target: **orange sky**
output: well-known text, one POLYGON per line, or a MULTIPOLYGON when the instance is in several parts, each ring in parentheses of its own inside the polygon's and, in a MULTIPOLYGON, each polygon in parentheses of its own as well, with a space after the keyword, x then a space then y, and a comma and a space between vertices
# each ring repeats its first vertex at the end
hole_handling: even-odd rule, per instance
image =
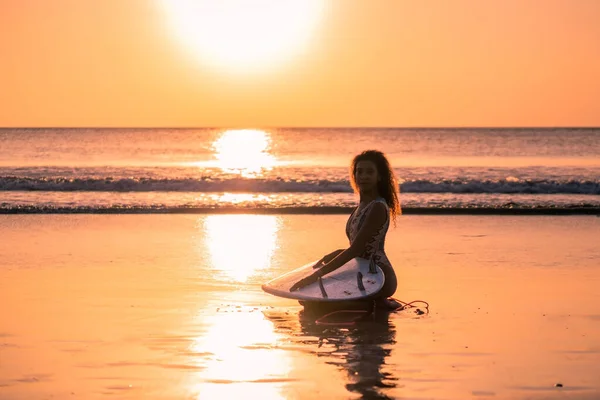
POLYGON ((159 126, 264 127, 289 126, 600 126, 600 0, 424 0, 326 0, 326 12, 303 53, 267 73, 232 74, 212 68, 182 44, 171 31, 156 0, 2 0, 0 4, 0 126, 159 126))

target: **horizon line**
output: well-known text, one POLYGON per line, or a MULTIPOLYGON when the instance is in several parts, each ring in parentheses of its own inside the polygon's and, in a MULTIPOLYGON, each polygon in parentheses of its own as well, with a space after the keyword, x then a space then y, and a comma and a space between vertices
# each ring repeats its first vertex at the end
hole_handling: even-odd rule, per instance
POLYGON ((579 126, 575 125, 571 126, 567 125, 551 125, 543 126, 545 125, 536 126, 532 125, 530 126, 270 126, 256 127, 248 126, 244 127, 226 126, 0 126, 0 129, 181 129, 183 130, 190 129, 249 130, 251 129, 264 130, 273 129, 408 129, 447 129, 451 130, 462 129, 557 129, 600 129, 600 126, 583 125, 579 126))

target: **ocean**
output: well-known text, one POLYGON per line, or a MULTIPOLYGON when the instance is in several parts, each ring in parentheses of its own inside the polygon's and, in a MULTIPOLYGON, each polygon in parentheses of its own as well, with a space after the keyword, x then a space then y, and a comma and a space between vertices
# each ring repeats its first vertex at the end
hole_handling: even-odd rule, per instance
POLYGON ((0 232, 0 297, 4 311, 0 320, 0 399, 80 398, 159 399, 174 398, 363 399, 596 399, 600 398, 600 247, 597 243, 600 235, 600 129, 286 129, 229 131, 216 129, 0 129, 0 214, 0 232), (405 214, 386 236, 385 250, 399 280, 394 298, 416 306, 389 314, 377 311, 354 326, 321 326, 297 301, 266 294, 261 284, 349 244, 344 232, 350 208, 357 203, 347 177, 353 155, 372 147, 386 152, 399 179, 403 209, 405 214))
POLYGON ((600 128, 453 128, 449 129, 357 128, 283 128, 258 130, 133 128, 0 128, 0 212, 5 213, 118 213, 252 211, 270 211, 324 213, 349 209, 358 201, 349 183, 349 166, 353 156, 366 149, 378 149, 388 156, 399 182, 403 212, 454 213, 539 211, 545 213, 568 211, 597 213, 600 208, 600 128))

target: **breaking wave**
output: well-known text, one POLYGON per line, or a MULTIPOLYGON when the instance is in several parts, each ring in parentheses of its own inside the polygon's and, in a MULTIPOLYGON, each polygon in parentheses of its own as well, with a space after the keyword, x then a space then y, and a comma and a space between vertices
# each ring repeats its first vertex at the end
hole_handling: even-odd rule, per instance
MULTIPOLYGON (((1 176, 0 181, 0 191, 41 191, 64 192, 85 191, 102 192, 227 192, 266 193, 348 193, 353 192, 348 180, 298 180, 278 178, 262 179, 246 179, 242 178, 222 179, 203 178, 199 179, 185 178, 174 179, 170 178, 115 178, 109 177, 75 178, 1 176)), ((499 180, 455 179, 425 180, 408 180, 401 183, 400 188, 402 193, 461 193, 476 194, 480 193, 493 194, 573 194, 596 195, 600 194, 600 180, 590 180, 526 179, 508 178, 499 180)))

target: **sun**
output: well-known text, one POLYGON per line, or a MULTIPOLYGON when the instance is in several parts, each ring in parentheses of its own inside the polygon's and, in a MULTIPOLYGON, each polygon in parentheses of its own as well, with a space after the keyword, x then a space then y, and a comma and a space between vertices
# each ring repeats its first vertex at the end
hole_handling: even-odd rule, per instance
POLYGON ((173 30, 181 42, 204 62, 233 71, 244 71, 263 70, 279 63, 300 52, 307 43, 322 16, 323 0, 159 0, 173 30))

